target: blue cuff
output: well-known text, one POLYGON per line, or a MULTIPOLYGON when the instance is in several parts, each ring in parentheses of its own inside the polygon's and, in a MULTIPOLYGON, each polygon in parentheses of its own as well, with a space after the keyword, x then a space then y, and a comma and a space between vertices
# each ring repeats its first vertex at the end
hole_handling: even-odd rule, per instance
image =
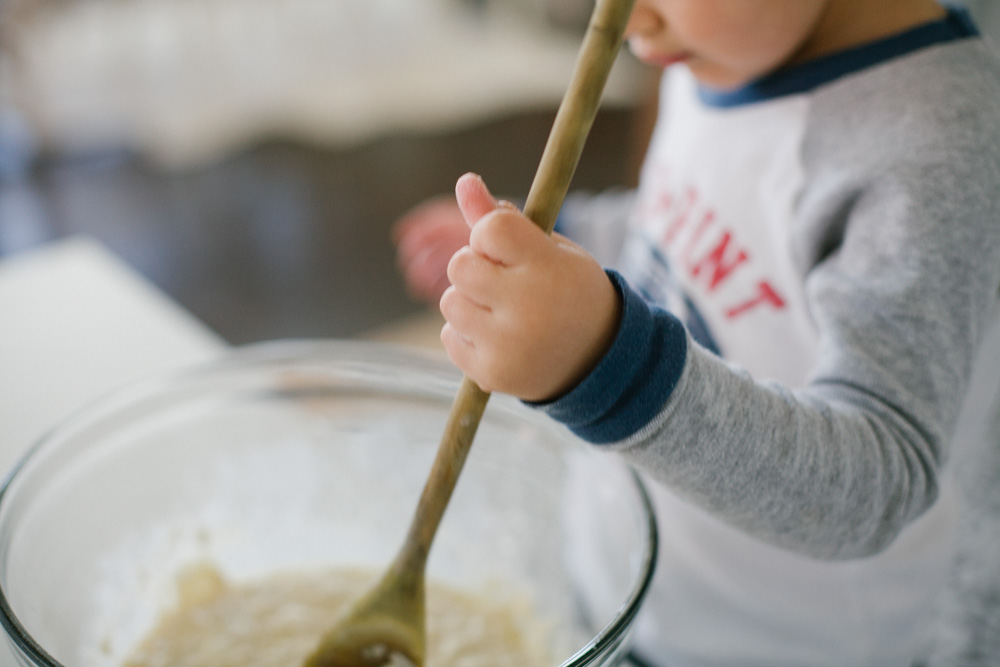
POLYGON ((618 333, 610 349, 595 369, 578 385, 568 393, 553 402, 538 406, 551 417, 567 425, 575 434, 592 443, 599 444, 619 441, 638 431, 656 416, 669 398, 680 377, 687 354, 687 334, 681 321, 666 310, 648 305, 639 294, 630 288, 620 274, 612 270, 606 270, 622 300, 622 317, 618 333))

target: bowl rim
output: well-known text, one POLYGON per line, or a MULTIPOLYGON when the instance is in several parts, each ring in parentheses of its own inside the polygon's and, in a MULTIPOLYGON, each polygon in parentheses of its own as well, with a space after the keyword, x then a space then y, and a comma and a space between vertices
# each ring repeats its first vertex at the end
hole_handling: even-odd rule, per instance
MULTIPOLYGON (((11 488, 25 469, 65 432, 70 432, 93 414, 122 402, 127 405, 138 396, 146 397, 177 382, 230 367, 314 358, 319 354, 326 358, 343 360, 345 354, 389 354, 426 365, 426 369, 449 370, 445 358, 426 349, 392 343, 358 340, 289 339, 258 342, 235 347, 215 359, 130 382, 89 402, 39 436, 3 477, 0 487, 0 519, 11 488)), ((612 620, 584 645, 556 667, 587 667, 628 634, 652 583, 658 558, 659 538, 655 509, 646 486, 638 472, 630 465, 623 462, 634 485, 644 520, 646 548, 639 564, 639 575, 612 620)), ((0 624, 5 630, 8 641, 41 667, 68 667, 54 658, 36 641, 22 624, 11 606, 0 576, 0 624)), ((7 545, 0 535, 0 567, 6 559, 7 545)), ((457 369, 451 368, 457 380, 460 376, 457 369)))

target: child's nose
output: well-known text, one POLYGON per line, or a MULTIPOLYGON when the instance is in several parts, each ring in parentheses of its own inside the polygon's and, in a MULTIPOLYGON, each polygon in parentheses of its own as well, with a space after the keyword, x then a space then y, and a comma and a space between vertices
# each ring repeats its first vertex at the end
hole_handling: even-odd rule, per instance
POLYGON ((625 30, 625 39, 637 36, 651 36, 663 28, 664 24, 663 18, 656 11, 641 0, 636 0, 633 10, 631 14, 625 30))

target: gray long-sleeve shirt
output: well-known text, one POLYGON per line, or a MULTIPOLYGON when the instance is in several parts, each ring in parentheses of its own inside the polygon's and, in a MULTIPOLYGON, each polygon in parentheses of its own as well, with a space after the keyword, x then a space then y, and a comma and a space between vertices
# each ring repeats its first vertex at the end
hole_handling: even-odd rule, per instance
MULTIPOLYGON (((1000 356, 1000 350, 981 350, 1000 298, 1000 62, 991 48, 961 26, 962 16, 953 11, 944 22, 856 50, 735 92, 700 91, 687 76, 668 76, 662 114, 633 210, 616 281, 625 305, 621 330, 610 352, 590 377, 546 410, 585 438, 618 450, 659 484, 662 527, 696 541, 714 520, 733 530, 730 547, 713 532, 712 549, 747 549, 759 540, 761 563, 772 557, 771 546, 800 555, 820 579, 838 566, 819 561, 865 558, 888 551, 904 530, 923 534, 924 566, 913 567, 916 548, 865 563, 907 562, 915 588, 932 580, 925 597, 914 596, 911 607, 923 605, 940 582, 951 537, 937 518, 922 520, 950 480, 942 472, 952 452, 959 416, 970 401, 991 401, 1000 386, 1000 377, 985 377, 971 387, 975 360, 1000 356)), ((723 555, 671 559, 686 579, 712 577, 705 560, 723 555)), ((797 607, 808 623, 811 591, 802 583, 802 597, 773 616, 792 629, 797 607)), ((880 664, 875 649, 848 664, 880 664)), ((762 664, 782 664, 779 651, 762 664)), ((571 214, 565 231, 576 237, 571 214)), ((673 658, 699 654, 685 648, 673 658)), ((862 595, 851 604, 874 604, 862 595)), ((765 564, 751 576, 767 577, 765 564)))

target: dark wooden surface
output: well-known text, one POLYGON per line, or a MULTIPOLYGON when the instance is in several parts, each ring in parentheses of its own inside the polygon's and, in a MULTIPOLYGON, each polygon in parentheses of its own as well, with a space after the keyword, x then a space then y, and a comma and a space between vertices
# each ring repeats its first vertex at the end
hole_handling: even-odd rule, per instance
MULTIPOLYGON (((121 152, 42 160, 28 172, 0 177, 0 256, 68 235, 83 234, 95 237, 233 344, 276 338, 349 337, 417 311, 423 307, 408 297, 395 266, 389 228, 399 215, 428 196, 450 192, 458 176, 469 170, 482 174, 494 192, 511 197, 525 197, 554 117, 554 111, 521 114, 440 135, 387 137, 361 146, 340 150, 276 141, 258 144, 217 164, 183 172, 166 172, 121 152)), ((636 111, 607 109, 598 115, 572 188, 596 189, 633 182, 636 162, 636 111)))

